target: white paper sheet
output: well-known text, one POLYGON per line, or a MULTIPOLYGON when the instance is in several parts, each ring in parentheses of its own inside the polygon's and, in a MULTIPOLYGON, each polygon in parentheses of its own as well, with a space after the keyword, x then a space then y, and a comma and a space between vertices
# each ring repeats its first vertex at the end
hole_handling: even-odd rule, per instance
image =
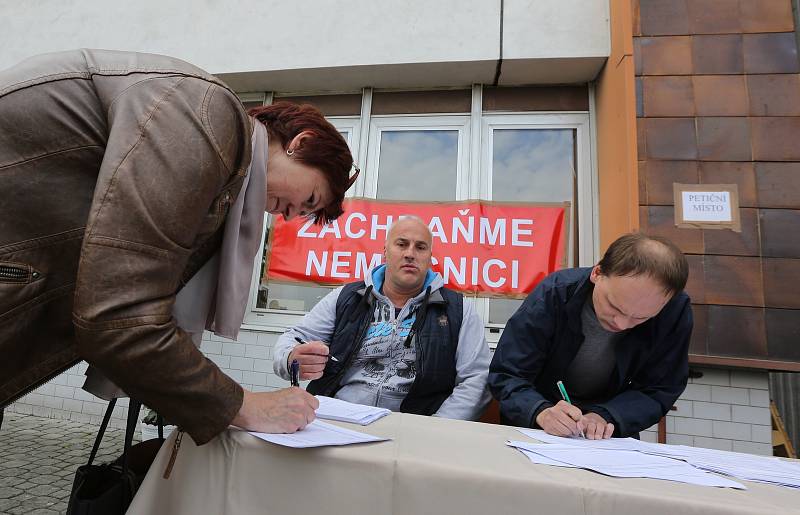
MULTIPOLYGON (((522 448, 515 448, 519 451, 529 459, 532 463, 547 465, 552 466, 556 466, 568 468, 579 468, 575 465, 551 459, 539 454, 526 450, 522 448)), ((506 444, 513 447, 510 441, 506 444)))
POLYGON ((568 445, 578 447, 583 447, 597 449, 638 451, 639 450, 643 451, 648 449, 649 444, 633 438, 614 438, 602 440, 592 440, 579 437, 561 437, 548 434, 542 430, 538 429, 532 429, 518 428, 518 431, 529 437, 544 443, 550 443, 558 445, 568 445))
POLYGON ((630 438, 614 438, 606 440, 586 440, 579 438, 567 438, 550 435, 541 430, 527 429, 518 429, 522 433, 539 441, 559 445, 567 445, 578 448, 637 451, 641 453, 684 461, 699 470, 722 474, 740 479, 796 488, 800 488, 800 462, 789 462, 778 458, 680 445, 656 444, 641 441, 630 438))
POLYGON ((740 489, 746 489, 740 483, 697 469, 682 461, 659 456, 645 454, 637 451, 596 449, 583 446, 552 444, 536 444, 518 441, 511 441, 507 444, 522 450, 533 462, 542 462, 530 457, 529 453, 537 454, 549 460, 595 471, 609 476, 625 478, 649 478, 673 481, 704 486, 725 487, 740 489))
POLYGON ((390 439, 354 431, 318 420, 315 420, 302 430, 292 434, 277 434, 254 432, 250 432, 253 436, 272 443, 293 448, 303 448, 327 446, 337 446, 361 443, 384 441, 390 439))
POLYGON ((389 409, 357 404, 325 396, 316 396, 319 401, 319 408, 315 411, 318 418, 354 423, 362 425, 367 425, 391 413, 389 409))
POLYGON ((697 468, 731 476, 741 479, 797 488, 800 488, 800 464, 786 461, 773 457, 762 456, 677 445, 652 445, 646 453, 669 457, 686 461, 697 468))

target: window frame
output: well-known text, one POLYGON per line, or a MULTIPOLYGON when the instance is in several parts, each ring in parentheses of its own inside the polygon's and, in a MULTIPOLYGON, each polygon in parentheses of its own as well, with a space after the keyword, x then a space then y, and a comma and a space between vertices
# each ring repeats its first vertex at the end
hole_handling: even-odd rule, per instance
MULTIPOLYGON (((348 131, 348 140, 353 156, 360 160, 362 173, 354 186, 347 192, 346 197, 376 198, 379 176, 381 132, 395 130, 458 130, 458 156, 455 200, 480 199, 491 200, 493 131, 505 129, 570 129, 575 131, 576 202, 572 202, 570 217, 572 228, 577 228, 578 266, 591 266, 596 261, 599 233, 596 217, 598 202, 598 182, 591 111, 563 112, 514 112, 481 110, 481 86, 475 86, 473 93, 473 108, 471 113, 370 115, 371 90, 364 89, 361 116, 340 116, 327 118, 337 128, 348 131)), ((281 332, 297 323, 308 312, 277 310, 256 307, 261 265, 270 215, 265 214, 265 229, 262 235, 261 250, 255 260, 250 292, 243 328, 264 331, 281 332)), ((473 302, 477 312, 484 322, 485 337, 493 349, 506 324, 488 323, 489 299, 466 295, 467 302, 473 302)), ((575 242, 574 234, 570 234, 570 247, 575 242)), ((268 102, 270 95, 266 95, 264 100, 268 102)))
POLYGON ((594 258, 597 236, 593 221, 597 189, 596 175, 593 171, 591 149, 590 119, 588 113, 486 113, 482 118, 480 178, 481 198, 492 200, 491 191, 493 167, 493 139, 490 134, 495 130, 534 129, 575 130, 575 157, 577 210, 576 202, 572 202, 570 216, 571 224, 577 220, 578 239, 578 266, 588 266, 594 263, 594 258))
POLYGON ((468 114, 423 114, 421 115, 378 115, 370 117, 365 181, 364 185, 363 196, 368 198, 377 199, 379 172, 381 137, 383 132, 396 131, 457 131, 458 135, 455 201, 466 199, 468 195, 470 164, 467 150, 470 136, 470 118, 468 114))
MULTIPOLYGON (((493 130, 531 129, 536 130, 575 130, 576 202, 571 202, 570 223, 570 232, 568 236, 568 260, 572 264, 574 253, 573 245, 575 228, 578 233, 578 266, 591 266, 594 262, 598 235, 595 227, 593 214, 596 207, 597 180, 592 154, 590 117, 588 112, 496 112, 484 111, 481 118, 479 177, 479 194, 481 199, 492 200, 493 156, 493 130)), ((489 323, 489 298, 475 298, 476 310, 484 322, 486 339, 493 348, 502 334, 505 324, 489 323)))

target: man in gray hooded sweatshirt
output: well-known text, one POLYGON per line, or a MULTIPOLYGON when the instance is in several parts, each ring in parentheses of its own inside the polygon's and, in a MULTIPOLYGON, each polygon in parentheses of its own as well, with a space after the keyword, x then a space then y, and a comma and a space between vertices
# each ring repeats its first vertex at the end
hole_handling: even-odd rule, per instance
POLYGON ((463 302, 463 296, 446 288, 440 275, 430 270, 432 234, 423 221, 414 217, 405 217, 391 226, 385 245, 385 264, 373 268, 365 279, 339 287, 324 298, 305 316, 301 323, 285 332, 279 339, 274 350, 274 370, 285 379, 289 379, 289 364, 296 359, 300 365, 300 380, 312 380, 307 389, 310 393, 329 396, 356 403, 387 408, 396 411, 475 421, 480 416, 490 399, 486 383, 491 356, 484 338, 483 325, 472 304, 463 302))

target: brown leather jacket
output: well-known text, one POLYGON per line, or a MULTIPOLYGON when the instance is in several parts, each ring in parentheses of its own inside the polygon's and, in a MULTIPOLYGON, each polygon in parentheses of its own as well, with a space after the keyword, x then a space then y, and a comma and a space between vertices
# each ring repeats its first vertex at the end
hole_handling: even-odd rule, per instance
POLYGON ((169 418, 202 445, 226 427, 241 407, 243 390, 199 351, 171 316, 176 293, 218 247, 221 226, 230 204, 235 201, 251 158, 251 122, 235 94, 212 76, 184 62, 163 56, 107 51, 83 50, 38 56, 0 73, 0 287, 0 409, 84 358, 128 393, 169 418))

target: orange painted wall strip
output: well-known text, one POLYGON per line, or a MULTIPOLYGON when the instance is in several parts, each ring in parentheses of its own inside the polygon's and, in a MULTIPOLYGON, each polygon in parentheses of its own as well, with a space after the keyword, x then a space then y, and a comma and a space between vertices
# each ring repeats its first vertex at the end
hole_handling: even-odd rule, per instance
POLYGON ((597 134, 597 150, 599 185, 600 254, 617 236, 639 228, 636 122, 636 109, 632 28, 632 9, 630 0, 610 0, 611 54, 597 81, 596 94, 597 134))

